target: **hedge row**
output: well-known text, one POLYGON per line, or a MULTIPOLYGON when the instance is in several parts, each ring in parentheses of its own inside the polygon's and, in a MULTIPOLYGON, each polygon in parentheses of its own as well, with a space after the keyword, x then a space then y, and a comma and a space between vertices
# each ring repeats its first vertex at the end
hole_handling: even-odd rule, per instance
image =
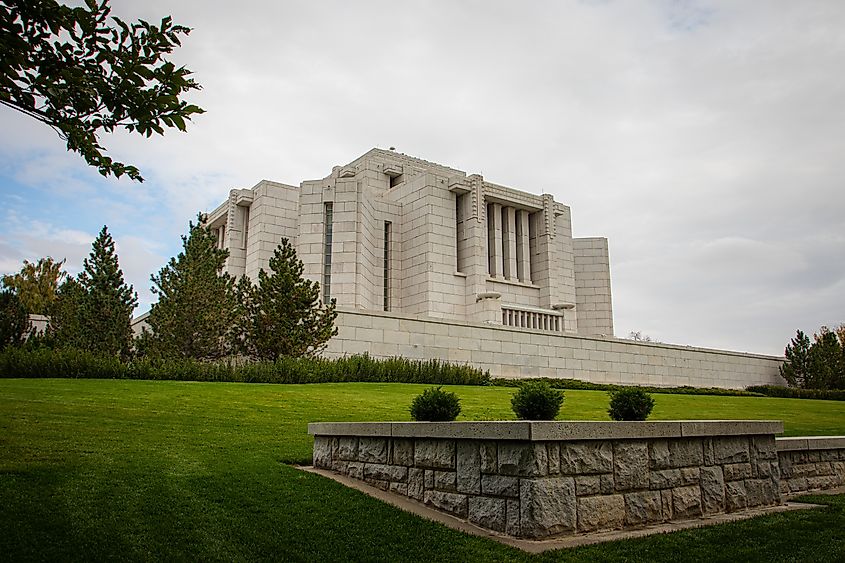
POLYGON ((332 360, 326 359, 283 358, 275 362, 200 362, 193 360, 136 359, 124 362, 114 357, 104 357, 73 349, 10 348, 0 351, 0 377, 31 378, 70 378, 217 381, 255 383, 391 382, 454 385, 489 385, 489 373, 469 366, 451 364, 436 360, 420 361, 397 358, 378 360, 364 354, 332 360))
POLYGON ((548 383, 551 387, 561 389, 590 390, 611 391, 626 387, 635 387, 649 393, 731 396, 762 396, 762 393, 751 390, 745 390, 714 388, 699 388, 686 386, 678 387, 661 387, 607 384, 595 383, 575 379, 563 378, 532 378, 516 380, 512 379, 492 378, 490 384, 495 386, 510 387, 517 387, 528 381, 543 381, 548 383))
POLYGON ((750 386, 745 390, 772 397, 826 400, 834 400, 841 401, 845 400, 845 390, 805 389, 768 385, 762 386, 750 386))

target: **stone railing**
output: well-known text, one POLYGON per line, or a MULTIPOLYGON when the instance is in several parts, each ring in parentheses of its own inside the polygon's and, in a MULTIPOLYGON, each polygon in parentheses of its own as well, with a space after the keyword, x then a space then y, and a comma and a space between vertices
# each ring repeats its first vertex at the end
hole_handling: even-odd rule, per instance
POLYGON ((502 309, 502 324, 505 326, 557 332, 562 332, 564 329, 564 317, 559 313, 551 311, 536 311, 525 309, 503 306, 502 309))
POLYGON ((497 532, 527 538, 624 528, 782 504, 775 434, 783 431, 783 422, 767 421, 569 422, 502 422, 404 423, 309 423, 309 433, 314 435, 314 467, 327 469, 409 498, 497 532))
POLYGON ((845 486, 845 437, 801 437, 797 438, 778 438, 776 442, 779 460, 781 493, 792 495, 814 490, 822 490, 845 486))

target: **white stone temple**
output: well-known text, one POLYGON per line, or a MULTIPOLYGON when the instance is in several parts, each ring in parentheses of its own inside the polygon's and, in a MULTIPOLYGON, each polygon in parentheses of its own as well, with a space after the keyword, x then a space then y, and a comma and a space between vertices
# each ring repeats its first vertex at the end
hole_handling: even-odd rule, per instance
POLYGON ((230 251, 225 270, 234 275, 247 275, 255 279, 260 268, 264 268, 282 236, 291 240, 304 264, 306 276, 321 283, 324 299, 335 298, 339 308, 376 311, 588 335, 613 335, 613 324, 607 239, 601 238, 572 238, 571 209, 548 194, 538 195, 487 182, 483 177, 387 150, 373 149, 346 166, 336 166, 326 178, 302 182, 298 187, 264 180, 252 188, 231 190, 227 200, 207 216, 207 223, 217 232, 220 246, 230 251))
MULTIPOLYGON (((295 186, 264 180, 251 189, 231 189, 228 200, 207 215, 206 222, 216 231, 220 247, 228 249, 227 272, 257 278, 283 237, 293 242, 309 278, 320 282, 324 301, 336 299, 338 335, 331 339, 324 353, 328 358, 363 353, 382 358, 435 359, 474 365, 498 377, 535 377, 574 378, 602 383, 730 387, 783 383, 778 373, 782 358, 745 353, 614 338, 607 239, 572 237, 570 208, 547 194, 538 195, 487 182, 483 177, 387 150, 373 149, 346 166, 335 166, 329 176, 295 186)), ((134 320, 135 331, 144 325, 146 314, 134 320)))

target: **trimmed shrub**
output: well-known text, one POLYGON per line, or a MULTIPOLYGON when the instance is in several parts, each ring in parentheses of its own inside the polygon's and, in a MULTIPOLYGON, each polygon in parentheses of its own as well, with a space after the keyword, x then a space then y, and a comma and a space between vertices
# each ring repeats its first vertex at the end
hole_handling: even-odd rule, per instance
POLYGON ((425 389, 422 394, 415 397, 412 402, 410 408, 410 413, 413 420, 418 421, 454 421, 461 412, 460 401, 456 394, 451 392, 445 391, 440 387, 425 389))
POLYGON ((747 391, 771 397, 805 399, 845 401, 845 390, 804 389, 800 388, 794 388, 772 385, 762 385, 758 386, 750 386, 745 389, 747 391))
POLYGON ((489 383, 489 373, 466 365, 455 365, 435 360, 423 361, 394 358, 381 360, 362 355, 334 359, 314 358, 280 358, 276 361, 254 362, 236 361, 231 359, 214 362, 203 362, 190 359, 170 359, 143 357, 127 361, 100 356, 71 348, 24 348, 0 350, 0 377, 41 378, 45 377, 66 378, 89 378, 242 382, 272 383, 379 382, 422 383, 441 385, 485 385, 489 383))
MULTIPOLYGON (((518 379, 492 378, 489 384, 493 386, 506 387, 519 387, 528 381, 543 381, 547 383, 553 388, 559 389, 613 391, 622 387, 618 385, 601 383, 595 383, 569 378, 540 378, 518 379)), ((669 387, 635 386, 649 393, 668 394, 703 395, 728 396, 762 396, 763 393, 756 392, 750 387, 746 390, 705 387, 693 387, 689 386, 669 387)))
POLYGON ((522 420, 553 420, 557 416, 564 401, 564 391, 552 388, 546 381, 530 381, 523 384, 513 396, 511 400, 512 408, 517 417, 522 420))
POLYGON ((622 388, 609 392, 610 398, 610 405, 608 412, 610 418, 616 421, 643 421, 647 419, 653 409, 654 403, 654 399, 647 393, 641 389, 634 387, 622 388))

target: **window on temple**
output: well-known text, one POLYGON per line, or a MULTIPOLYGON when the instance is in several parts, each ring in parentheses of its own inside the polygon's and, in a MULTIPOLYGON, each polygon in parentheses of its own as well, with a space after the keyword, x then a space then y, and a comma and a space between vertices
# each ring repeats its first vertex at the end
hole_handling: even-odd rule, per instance
POLYGON ((324 251, 322 287, 323 291, 323 300, 324 304, 329 304, 331 295, 331 277, 332 255, 332 239, 333 217, 333 203, 325 202, 324 233, 324 251))
POLYGON ((390 282, 391 274, 390 262, 391 258, 391 222, 386 221, 384 224, 384 236, 383 259, 383 307, 384 311, 390 311, 390 290, 391 286, 390 282))

